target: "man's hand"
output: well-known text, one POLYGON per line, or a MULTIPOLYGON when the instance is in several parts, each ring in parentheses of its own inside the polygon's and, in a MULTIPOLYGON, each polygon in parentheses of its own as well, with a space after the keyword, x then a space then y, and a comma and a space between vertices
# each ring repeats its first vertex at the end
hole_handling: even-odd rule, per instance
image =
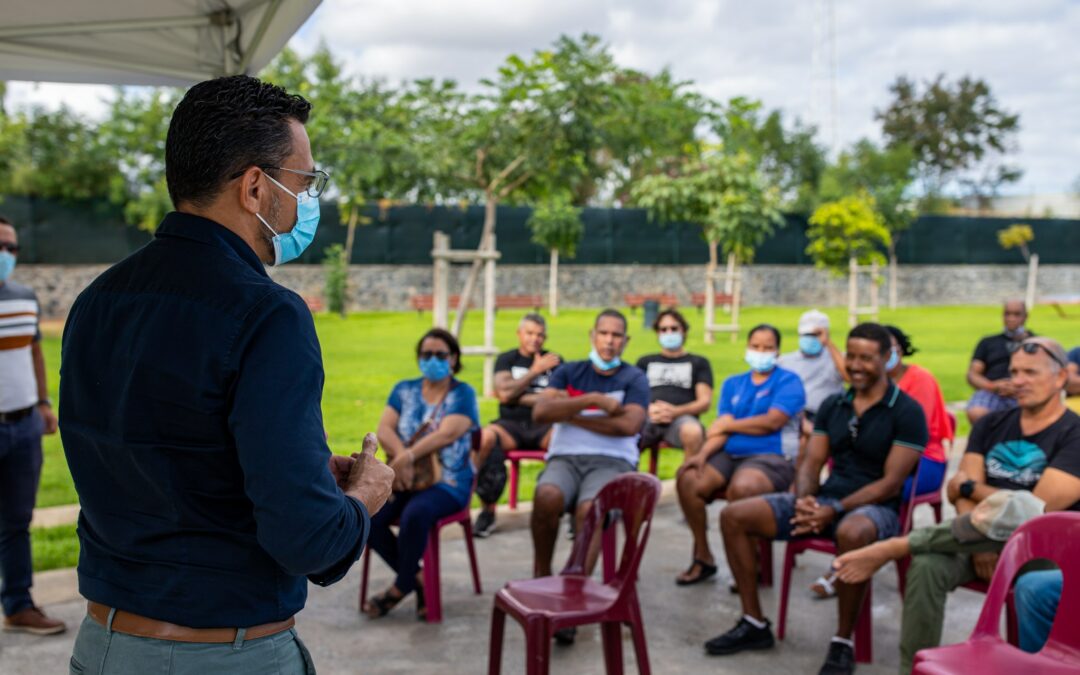
POLYGON ((1008 398, 1013 398, 1017 392, 1010 379, 1004 379, 993 382, 993 390, 997 395, 1008 398))
POLYGON ((674 417, 674 408, 670 403, 663 401, 657 401, 650 404, 648 410, 649 420, 655 424, 672 424, 674 417))
POLYGON ((791 523, 795 526, 792 531, 793 537, 805 534, 819 534, 831 523, 835 520, 837 511, 831 506, 819 504, 814 496, 806 496, 796 500, 795 509, 797 514, 791 519, 791 523))
POLYGON ((379 511, 391 495, 394 473, 390 467, 376 459, 375 454, 378 444, 374 433, 367 433, 364 438, 361 453, 352 454, 353 462, 346 480, 345 493, 363 503, 369 515, 373 515, 379 511))
POLYGON ((550 352, 543 355, 538 353, 535 355, 530 370, 533 375, 539 375, 555 368, 561 363, 561 358, 555 353, 550 352))
POLYGON ((821 328, 814 332, 814 334, 819 340, 823 345, 828 345, 830 341, 830 334, 828 328, 821 328))
POLYGON ((970 480, 970 476, 962 469, 957 471, 955 475, 948 482, 946 490, 946 495, 949 502, 954 504, 960 497, 959 489, 962 484, 970 480))
POLYGON ((42 418, 44 427, 43 432, 46 436, 56 433, 58 428, 58 422, 57 417, 49 403, 42 403, 38 405, 38 410, 42 418))
POLYGON ((1000 554, 993 552, 972 553, 971 560, 976 576, 985 581, 990 581, 993 575, 1000 554))
POLYGON ((622 408, 621 404, 613 398, 598 392, 594 392, 589 395, 593 397, 593 404, 602 410, 610 416, 615 416, 622 408))
POLYGON ((329 467, 337 485, 344 492, 348 486, 348 480, 352 467, 356 460, 351 457, 339 455, 331 455, 329 463, 329 467))
POLYGON ((704 452, 699 451, 692 456, 685 458, 682 464, 679 468, 677 472, 680 475, 685 472, 690 471, 698 471, 702 470, 707 460, 704 452))

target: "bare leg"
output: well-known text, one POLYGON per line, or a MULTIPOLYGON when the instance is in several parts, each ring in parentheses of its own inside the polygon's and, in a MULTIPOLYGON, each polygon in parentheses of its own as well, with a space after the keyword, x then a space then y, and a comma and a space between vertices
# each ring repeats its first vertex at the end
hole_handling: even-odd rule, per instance
MULTIPOLYGON (((600 526, 594 533, 593 539, 589 543, 588 554, 587 552, 585 570, 586 574, 591 575, 594 569, 600 553, 603 530, 601 521, 600 526)), ((587 500, 579 503, 576 508, 575 515, 575 533, 582 533, 584 522, 592 508, 593 504, 593 500, 587 500)))
POLYGON ((759 620, 764 620, 758 594, 755 538, 762 537, 770 540, 775 538, 777 529, 772 509, 764 499, 755 497, 728 504, 721 513, 720 525, 727 557, 739 594, 744 614, 759 620))
POLYGON ((531 521, 531 528, 534 547, 534 576, 539 577, 552 575, 552 561, 560 519, 563 513, 565 501, 562 491, 553 485, 545 484, 537 487, 534 497, 531 521))
MULTIPOLYGON (((838 625, 836 635, 841 638, 850 639, 863 602, 867 582, 850 584, 840 581, 836 585, 838 608, 838 625)), ((837 551, 842 554, 861 548, 875 541, 877 537, 877 531, 873 521, 863 515, 850 515, 841 522, 836 532, 837 551)))
POLYGON ((699 424, 693 423, 685 423, 679 429, 679 438, 686 458, 696 455, 700 450, 704 442, 704 433, 702 428, 699 424))
MULTIPOLYGON (((681 471, 677 479, 677 489, 680 505, 692 535, 693 542, 692 559, 714 564, 714 557, 708 544, 706 504, 713 494, 724 487, 725 482, 723 476, 711 466, 707 465, 700 470, 681 471)), ((700 574, 700 570, 691 569, 677 577, 682 580, 700 574)))
POLYGON ((990 410, 984 407, 976 406, 974 407, 969 407, 965 410, 970 423, 973 425, 980 419, 990 413, 990 410))
POLYGON ((876 571, 891 561, 902 559, 911 553, 907 537, 895 537, 885 540, 876 542, 867 546, 850 551, 836 558, 833 563, 838 578, 842 581, 849 584, 859 583, 869 580, 876 571))

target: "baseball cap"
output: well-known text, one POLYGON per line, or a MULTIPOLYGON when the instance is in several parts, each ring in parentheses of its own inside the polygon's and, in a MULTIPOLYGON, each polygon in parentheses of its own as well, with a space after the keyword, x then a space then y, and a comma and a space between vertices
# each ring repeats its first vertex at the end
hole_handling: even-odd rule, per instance
POLYGON ((801 314, 798 324, 798 333, 801 335, 812 334, 821 329, 827 329, 831 326, 828 316, 818 310, 814 309, 801 314))
POLYGON ((952 524, 952 534, 955 540, 961 543, 973 543, 987 540, 1006 541, 1014 530, 1026 521, 1043 514, 1046 503, 1028 491, 1020 490, 999 490, 982 501, 970 512, 957 517, 952 524))

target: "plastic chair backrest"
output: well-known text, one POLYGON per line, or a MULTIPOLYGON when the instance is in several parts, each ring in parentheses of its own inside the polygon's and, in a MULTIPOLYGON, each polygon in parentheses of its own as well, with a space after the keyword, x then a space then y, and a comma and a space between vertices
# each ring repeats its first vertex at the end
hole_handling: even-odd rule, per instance
MULTIPOLYGON (((567 563, 560 575, 584 575, 589 550, 598 528, 614 527, 617 519, 624 524, 624 546, 613 578, 604 582, 619 587, 635 579, 651 526, 652 517, 661 492, 661 483, 655 476, 635 472, 621 475, 605 485, 597 495, 580 531, 575 537, 574 545, 567 563)), ((601 532, 601 537, 612 536, 615 532, 601 532)))
POLYGON ((913 515, 917 500, 916 488, 918 487, 921 459, 916 465, 914 470, 910 476, 911 484, 910 493, 906 502, 902 504, 899 515, 900 519, 901 534, 905 535, 910 532, 913 522, 913 515))
POLYGON ((950 428, 948 440, 953 441, 955 440, 957 427, 957 419, 955 414, 951 411, 947 411, 947 418, 950 424, 950 428))
POLYGON ((1055 512, 1038 517, 1025 523, 1012 534, 1001 554, 980 615, 971 638, 990 637, 1000 639, 999 632, 1001 610, 1018 571, 1030 560, 1042 558, 1054 561, 1060 568, 1064 576, 1062 592, 1052 629, 1041 653, 1056 660, 1080 662, 1080 615, 1075 611, 1080 605, 1080 512, 1055 512))

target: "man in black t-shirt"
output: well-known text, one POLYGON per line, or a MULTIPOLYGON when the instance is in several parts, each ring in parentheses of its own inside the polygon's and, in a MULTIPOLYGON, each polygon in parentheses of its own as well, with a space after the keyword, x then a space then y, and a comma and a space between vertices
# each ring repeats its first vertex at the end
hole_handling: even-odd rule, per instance
MULTIPOLYGON (((728 504, 721 513, 721 528, 727 557, 742 604, 743 615, 733 629, 705 643, 709 655, 726 655, 745 650, 771 648, 775 641, 759 602, 756 555, 758 539, 783 540, 807 536, 834 538, 838 552, 851 551, 900 533, 897 503, 905 480, 915 470, 929 434, 921 406, 891 382, 884 367, 892 348, 891 334, 877 323, 863 323, 850 330, 846 344, 845 366, 851 380, 851 390, 828 397, 817 410, 812 436, 797 474, 795 494, 784 492, 743 499, 728 504), (829 479, 821 485, 820 474, 830 457, 834 460, 829 479)), ((866 583, 837 583, 838 625, 820 673, 835 675, 854 672, 853 631, 862 605, 866 583)))
POLYGON ((645 372, 649 381, 651 398, 648 413, 648 420, 642 430, 638 446, 643 449, 653 447, 664 441, 674 447, 682 448, 686 457, 691 457, 701 448, 704 438, 704 429, 698 417, 710 407, 713 388, 713 375, 708 359, 686 352, 685 341, 689 326, 682 314, 673 308, 659 313, 653 325, 662 349, 661 353, 642 356, 635 366, 645 372))
POLYGON ((499 418, 483 429, 475 463, 479 468, 477 478, 477 494, 484 505, 474 524, 474 536, 484 538, 493 533, 495 528, 495 505, 506 484, 505 451, 515 449, 547 449, 552 427, 548 424, 537 424, 532 421, 532 408, 537 394, 548 386, 549 377, 562 360, 558 355, 544 350, 543 345, 546 339, 546 322, 540 314, 530 313, 521 318, 517 332, 519 346, 498 356, 494 370, 494 387, 499 403, 499 418))
MULTIPOLYGON (((1045 502, 1045 511, 1080 511, 1080 417, 1065 408, 1061 395, 1068 379, 1066 354, 1058 343, 1048 338, 1037 337, 1024 340, 1011 357, 1011 382, 1019 407, 987 414, 973 427, 957 474, 950 480, 947 492, 959 515, 970 513, 980 502, 999 490, 1027 490, 1045 502)), ((868 578, 880 565, 912 555, 912 562, 907 574, 900 645, 901 653, 901 673, 909 673, 916 652, 940 643, 947 593, 943 592, 977 579, 990 580, 1004 541, 957 541, 951 520, 841 556, 836 562, 839 578, 868 578)))
POLYGON ((1026 329, 1027 310, 1024 301, 1012 300, 1005 303, 1003 313, 1004 331, 999 334, 985 337, 977 344, 967 375, 967 381, 976 391, 968 402, 967 415, 972 424, 991 412, 1013 408, 1017 405, 1014 388, 1009 377, 1010 358, 1023 340, 1035 335, 1026 329))

